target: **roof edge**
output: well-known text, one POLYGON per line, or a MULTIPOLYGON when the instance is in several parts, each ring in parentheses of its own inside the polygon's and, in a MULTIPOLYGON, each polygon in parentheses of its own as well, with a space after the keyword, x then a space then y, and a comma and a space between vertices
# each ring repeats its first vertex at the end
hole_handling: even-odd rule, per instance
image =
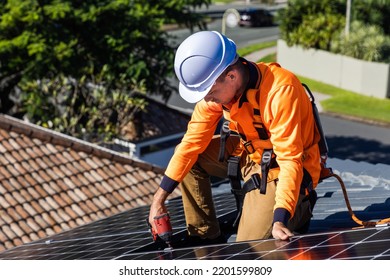
POLYGON ((91 154, 121 163, 134 165, 147 170, 162 174, 165 170, 158 166, 148 163, 136 160, 130 157, 120 153, 74 137, 52 130, 30 123, 24 121, 11 116, 0 113, 0 128, 10 131, 12 131, 36 138, 48 143, 56 144, 74 149, 75 150, 91 154))

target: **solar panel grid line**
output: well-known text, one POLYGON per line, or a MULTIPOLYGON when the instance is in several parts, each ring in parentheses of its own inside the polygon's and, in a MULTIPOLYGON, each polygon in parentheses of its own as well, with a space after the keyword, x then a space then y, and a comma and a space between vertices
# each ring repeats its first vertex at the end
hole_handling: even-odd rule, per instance
MULTIPOLYGON (((338 259, 337 256, 341 255, 347 251, 349 255, 349 259, 355 258, 351 255, 351 251, 355 243, 351 242, 341 242, 335 239, 341 238, 345 238, 344 233, 334 233, 328 238, 317 244, 317 246, 291 246, 297 239, 292 241, 288 243, 284 246, 279 247, 272 250, 264 250, 264 254, 262 254, 262 251, 257 251, 258 255, 255 259, 274 259, 274 255, 279 255, 276 259, 280 259, 280 256, 285 253, 291 257, 285 259, 303 259, 299 257, 312 249, 311 250, 319 249, 319 250, 331 254, 329 255, 317 255, 317 259, 338 259), (335 244, 327 244, 330 242, 335 242, 335 244), (336 253, 332 254, 332 251, 336 251, 336 253), (290 246, 291 248, 287 248, 290 246)), ((230 259, 232 259, 236 256, 245 254, 245 251, 239 251, 234 254, 230 254, 230 259)), ((204 255, 201 259, 208 259, 216 254, 214 250, 213 254, 204 255)), ((360 232, 345 231, 345 233, 354 235, 360 232)), ((302 236, 303 240, 314 236, 308 236, 302 236)), ((268 241, 263 241, 263 244, 273 242, 272 240, 268 241)), ((368 255, 367 257, 370 259, 376 255, 368 255)), ((236 244, 228 246, 231 247, 237 246, 236 244)), ((362 242, 357 241, 359 245, 359 243, 364 243, 364 239, 362 242)), ((380 253, 380 257, 385 254, 380 253)), ((179 258, 183 258, 182 254, 179 258)), ((344 258, 342 255, 340 258, 344 258)), ((223 257, 222 255, 218 257, 223 257)), ((371 237, 375 235, 373 234, 371 237)))
MULTIPOLYGON (((352 249, 359 244, 360 244, 366 240, 371 236, 373 235, 371 235, 367 237, 362 240, 360 240, 356 242, 351 244, 350 246, 343 250, 339 252, 334 255, 329 257, 329 259, 331 259, 335 258, 339 255, 347 251, 352 249)), ((376 234, 375 232, 374 235, 376 234)))
MULTIPOLYGON (((117 214, 111 217, 33 243, 0 253, 0 259, 83 259, 152 260, 173 259, 198 260, 219 259, 223 260, 246 259, 250 260, 261 259, 390 259, 390 235, 389 224, 376 228, 350 230, 352 229, 327 231, 295 236, 288 242, 278 244, 274 239, 259 240, 244 242, 232 242, 225 244, 195 247, 176 248, 169 250, 155 249, 149 229, 146 223, 149 207, 145 206, 117 214)), ((221 222, 231 221, 236 212, 235 200, 233 196, 222 193, 214 196, 217 215, 221 222)), ((174 237, 183 235, 186 231, 185 221, 181 199, 175 199, 168 203, 174 233, 174 237)))
MULTIPOLYGON (((299 254, 291 257, 290 260, 296 259, 308 252, 317 248, 319 248, 324 244, 329 241, 333 238, 335 238, 335 236, 333 234, 331 237, 326 239, 323 241, 318 243, 313 246, 311 246, 304 248, 302 247, 300 248, 305 250, 301 252, 299 252, 299 254)), ((299 237, 297 238, 301 238, 303 237, 299 237)), ((337 232, 336 235, 338 234, 337 232)), ((314 236, 316 235, 311 235, 314 236)), ((317 235, 319 235, 318 233, 317 235)), ((307 236, 309 236, 308 234, 307 236)))
MULTIPOLYGON (((237 257, 241 257, 241 258, 249 253, 250 254, 252 253, 248 251, 251 249, 249 248, 245 248, 245 249, 230 255, 226 258, 227 260, 236 258, 237 257)), ((231 246, 233 246, 232 244, 231 246)))
POLYGON ((390 249, 387 249, 384 253, 379 255, 374 258, 375 259, 379 259, 383 257, 386 257, 387 256, 389 260, 390 258, 390 249))

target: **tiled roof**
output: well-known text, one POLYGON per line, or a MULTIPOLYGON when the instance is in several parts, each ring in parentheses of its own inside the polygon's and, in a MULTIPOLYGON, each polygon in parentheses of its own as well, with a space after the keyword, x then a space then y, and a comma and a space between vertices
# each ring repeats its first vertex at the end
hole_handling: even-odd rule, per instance
MULTIPOLYGON (((134 160, 126 156, 98 146, 18 120, 8 116, 0 115, 0 251, 39 239, 86 224, 138 206, 150 204, 154 192, 158 187, 159 182, 163 173, 163 169, 146 163, 134 160)), ((180 196, 180 191, 176 190, 171 197, 180 196)))

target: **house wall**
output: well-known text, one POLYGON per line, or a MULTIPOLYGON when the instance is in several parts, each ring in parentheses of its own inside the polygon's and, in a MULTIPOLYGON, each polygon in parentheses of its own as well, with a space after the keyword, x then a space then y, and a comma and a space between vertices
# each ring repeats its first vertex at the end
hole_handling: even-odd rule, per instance
POLYGON ((277 61, 283 67, 299 75, 361 94, 381 98, 390 98, 390 65, 385 63, 381 63, 364 61, 338 54, 330 53, 322 50, 310 49, 304 49, 298 46, 288 47, 284 40, 278 40, 277 45, 277 61))

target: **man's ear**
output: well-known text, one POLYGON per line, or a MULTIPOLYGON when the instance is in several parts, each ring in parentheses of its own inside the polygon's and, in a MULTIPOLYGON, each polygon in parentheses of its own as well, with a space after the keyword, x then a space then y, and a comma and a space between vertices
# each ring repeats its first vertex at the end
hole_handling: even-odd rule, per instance
POLYGON ((236 73, 234 71, 230 71, 227 73, 227 77, 231 80, 234 80, 236 77, 236 73))

